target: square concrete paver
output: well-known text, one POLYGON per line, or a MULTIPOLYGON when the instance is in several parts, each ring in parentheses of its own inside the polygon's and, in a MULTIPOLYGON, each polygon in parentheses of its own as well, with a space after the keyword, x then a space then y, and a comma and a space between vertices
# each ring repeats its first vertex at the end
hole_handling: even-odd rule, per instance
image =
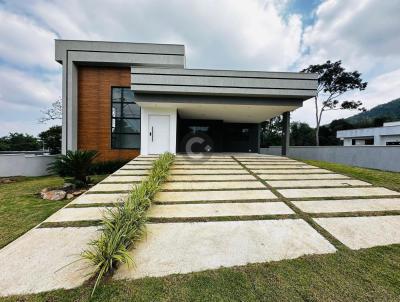
POLYGON ((269 165, 260 164, 256 165, 246 165, 247 168, 252 169, 319 169, 317 168, 312 166, 306 165, 301 165, 297 164, 291 165, 269 165))
POLYGON ((88 204, 107 203, 121 203, 125 201, 129 194, 125 193, 113 193, 103 194, 99 193, 97 194, 85 194, 80 196, 71 202, 71 204, 88 204))
POLYGON ((330 179, 328 180, 288 180, 266 181, 270 186, 275 187, 334 187, 363 186, 368 186, 372 185, 363 181, 351 179, 340 180, 330 179))
POLYGON ((380 196, 393 196, 400 195, 400 193, 381 187, 367 187, 365 188, 323 188, 295 189, 282 189, 278 190, 284 197, 289 198, 317 198, 322 197, 326 198, 333 197, 357 197, 380 196))
POLYGON ((230 201, 253 200, 261 200, 276 199, 277 197, 270 191, 266 189, 260 190, 240 190, 218 191, 199 191, 177 192, 161 192, 157 193, 154 200, 158 202, 183 202, 188 201, 193 202, 216 201, 223 201, 227 200, 230 201))
POLYGON ((218 175, 169 175, 168 177, 168 181, 221 181, 240 180, 245 181, 250 180, 254 180, 256 179, 253 175, 249 174, 226 175, 220 175, 216 174, 218 175))
POLYGON ((124 166, 123 167, 119 169, 122 170, 147 170, 151 169, 152 166, 150 165, 126 165, 124 166))
POLYGON ((294 214, 294 212, 286 205, 282 202, 256 202, 252 203, 231 203, 187 204, 165 205, 158 205, 152 206, 148 214, 149 217, 164 218, 173 218, 208 217, 231 216, 267 215, 273 215, 294 214))
POLYGON ((155 161, 143 160, 139 160, 141 161, 135 160, 132 161, 127 163, 125 166, 130 166, 128 165, 134 166, 139 165, 143 165, 151 167, 154 162, 155 161))
POLYGON ((249 174, 245 169, 241 168, 239 169, 198 169, 194 170, 186 169, 174 169, 170 170, 170 174, 183 175, 188 175, 186 174, 193 175, 198 175, 213 174, 217 175, 228 174, 249 174))
POLYGON ((81 258, 79 254, 86 248, 88 243, 98 236, 97 227, 89 227, 75 228, 70 227, 66 228, 44 228, 34 229, 28 232, 16 240, 0 250, 0 261, 1 265, 0 282, 0 296, 35 293, 63 288, 67 289, 76 287, 82 285, 90 276, 92 269, 86 261, 75 261, 81 258))
POLYGON ((315 168, 307 169, 303 168, 299 169, 291 169, 287 168, 283 169, 262 169, 256 168, 258 169, 251 169, 254 173, 261 174, 315 174, 328 173, 332 173, 332 172, 328 170, 315 168))
POLYGON ((114 279, 132 279, 150 276, 162 276, 179 273, 186 273, 222 267, 229 267, 254 263, 296 258, 308 254, 335 253, 335 248, 315 230, 302 220, 296 219, 288 220, 266 220, 244 221, 185 223, 174 223, 152 224, 148 225, 147 236, 130 252, 136 264, 134 268, 123 265, 116 272, 114 279))
POLYGON ((127 176, 132 175, 147 175, 149 174, 149 170, 144 170, 138 169, 140 170, 119 170, 113 173, 112 175, 123 175, 127 176))
POLYGON ((400 216, 373 216, 369 217, 350 217, 328 218, 315 218, 314 220, 345 245, 352 249, 358 249, 384 245, 396 244, 400 244, 400 216))
POLYGON ((303 211, 310 213, 332 213, 347 212, 380 211, 391 211, 400 210, 400 199, 396 198, 383 198, 381 199, 355 199, 333 200, 327 200, 293 201, 294 204, 303 211))
POLYGON ((224 165, 226 164, 220 165, 215 165, 205 164, 201 165, 197 164, 187 165, 173 165, 171 168, 171 170, 180 169, 191 169, 189 170, 202 169, 243 169, 238 163, 231 165, 224 165))
POLYGON ((239 160, 241 163, 246 164, 254 164, 258 163, 271 164, 282 164, 299 163, 303 163, 294 160, 286 159, 247 159, 245 160, 239 160))
POLYGON ((259 175, 261 179, 268 180, 307 180, 312 179, 316 180, 325 179, 350 179, 348 178, 350 177, 339 174, 291 174, 293 175, 287 174, 271 174, 267 175, 259 175))
POLYGON ((116 191, 114 192, 121 191, 131 191, 134 187, 135 186, 139 184, 140 183, 113 183, 109 184, 105 183, 99 183, 90 189, 89 192, 111 192, 116 191))
POLYGON ((236 161, 232 160, 230 161, 176 161, 174 162, 174 166, 181 166, 185 167, 189 165, 202 165, 200 166, 209 165, 228 165, 228 166, 232 165, 237 166, 238 164, 236 161))
POLYGON ((107 209, 112 209, 109 207, 84 207, 82 208, 64 208, 58 211, 45 220, 45 222, 58 222, 79 221, 85 221, 102 220, 107 213, 107 209))
POLYGON ((135 182, 139 182, 145 179, 147 177, 143 175, 144 176, 139 175, 135 176, 136 175, 128 176, 114 175, 110 175, 110 176, 106 178, 101 182, 104 183, 111 183, 124 182, 128 182, 130 183, 135 182))
POLYGON ((266 188, 260 181, 255 180, 253 181, 238 181, 222 182, 224 181, 216 182, 167 182, 162 186, 162 190, 215 190, 222 189, 220 190, 227 189, 241 189, 262 188, 266 188))

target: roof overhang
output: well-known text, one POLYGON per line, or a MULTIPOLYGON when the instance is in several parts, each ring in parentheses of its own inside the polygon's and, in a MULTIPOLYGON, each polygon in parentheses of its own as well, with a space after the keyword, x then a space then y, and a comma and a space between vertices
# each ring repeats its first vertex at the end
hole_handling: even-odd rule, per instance
POLYGON ((226 122, 257 123, 264 121, 288 111, 292 111, 302 106, 304 100, 315 96, 317 87, 317 75, 313 74, 280 72, 260 72, 192 69, 160 68, 141 68, 131 67, 131 88, 135 93, 136 102, 143 107, 176 107, 181 118, 222 120, 226 122))
POLYGON ((272 72, 236 71, 174 68, 143 68, 131 67, 131 88, 135 93, 160 94, 221 96, 272 98, 293 98, 303 100, 310 98, 316 95, 317 83, 317 75, 304 73, 272 72))

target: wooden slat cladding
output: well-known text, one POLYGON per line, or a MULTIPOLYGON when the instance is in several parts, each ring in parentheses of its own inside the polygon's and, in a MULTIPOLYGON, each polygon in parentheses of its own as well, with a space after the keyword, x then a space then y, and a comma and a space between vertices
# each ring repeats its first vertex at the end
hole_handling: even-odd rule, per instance
POLYGON ((96 150, 100 152, 98 160, 102 161, 120 159, 131 159, 139 155, 139 150, 111 149, 111 87, 116 86, 121 86, 130 87, 131 76, 130 73, 130 68, 102 67, 80 66, 78 70, 78 149, 87 150, 96 150))

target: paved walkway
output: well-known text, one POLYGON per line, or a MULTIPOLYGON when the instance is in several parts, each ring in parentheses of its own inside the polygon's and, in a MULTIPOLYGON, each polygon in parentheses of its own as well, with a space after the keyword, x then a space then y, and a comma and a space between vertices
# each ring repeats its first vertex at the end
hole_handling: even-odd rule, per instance
MULTIPOLYGON (((182 155, 177 156, 168 180, 157 195, 148 215, 150 220, 147 235, 131 252, 136 265, 133 269, 123 265, 114 275, 114 279, 126 279, 182 273, 261 262, 295 258, 304 255, 332 253, 339 249, 357 249, 400 242, 400 193, 383 188, 370 186, 371 184, 283 157, 247 154, 216 154, 207 158, 193 158, 182 155)), ((61 288, 72 288, 80 285, 87 279, 88 265, 82 261, 74 262, 90 240, 98 236, 97 227, 59 227, 70 223, 95 222, 102 219, 105 209, 125 200, 130 189, 147 175, 155 156, 140 156, 47 219, 45 228, 35 228, 1 250, 2 273, 0 277, 0 295, 32 293, 61 288)))

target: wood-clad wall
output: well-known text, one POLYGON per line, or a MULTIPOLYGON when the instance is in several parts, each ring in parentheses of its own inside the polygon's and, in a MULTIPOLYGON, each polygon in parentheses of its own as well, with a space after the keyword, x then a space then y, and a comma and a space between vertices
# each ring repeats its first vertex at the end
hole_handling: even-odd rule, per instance
POLYGON ((102 161, 120 159, 131 159, 139 155, 139 150, 111 149, 111 86, 121 86, 130 87, 130 68, 80 66, 78 70, 78 149, 89 150, 96 150, 100 152, 98 160, 102 161))

